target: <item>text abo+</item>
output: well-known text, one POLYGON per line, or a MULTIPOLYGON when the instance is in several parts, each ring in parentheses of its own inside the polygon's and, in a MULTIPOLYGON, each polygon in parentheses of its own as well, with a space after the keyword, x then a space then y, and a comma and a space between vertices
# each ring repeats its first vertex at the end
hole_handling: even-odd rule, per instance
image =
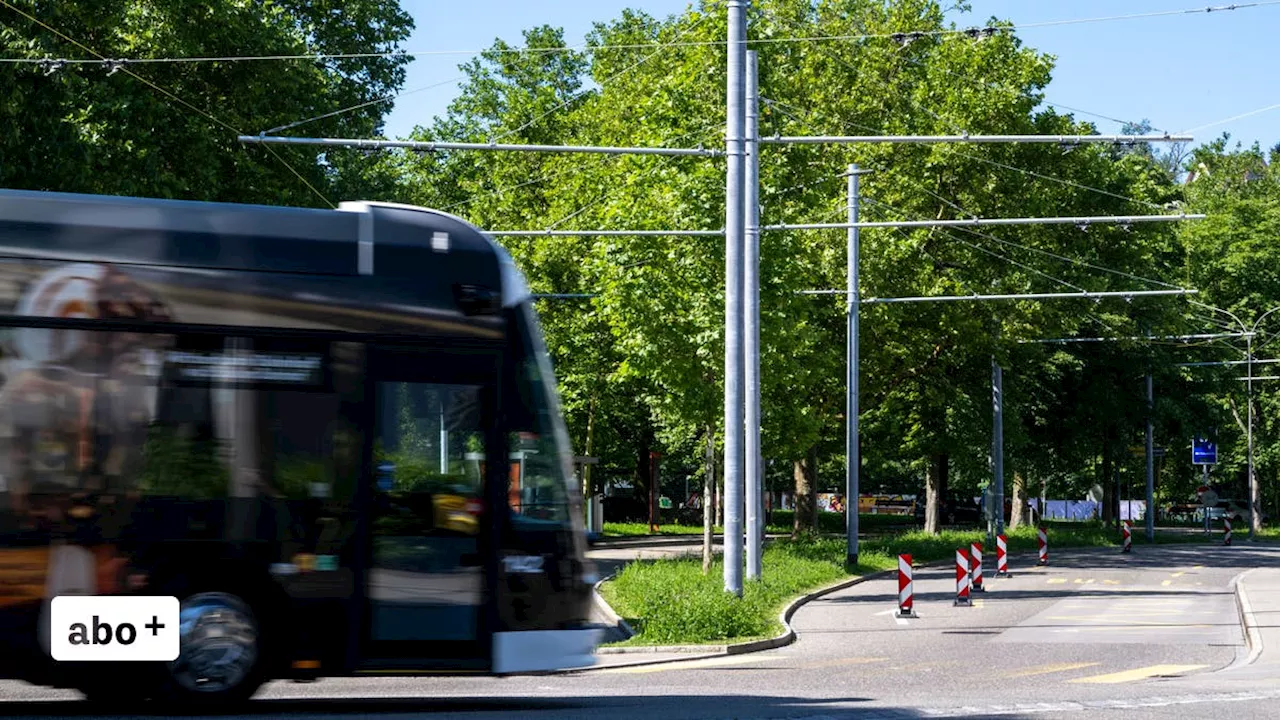
POLYGON ((179 616, 179 600, 171 596, 57 596, 51 602, 51 654, 56 661, 170 661, 178 659, 180 649, 179 616))

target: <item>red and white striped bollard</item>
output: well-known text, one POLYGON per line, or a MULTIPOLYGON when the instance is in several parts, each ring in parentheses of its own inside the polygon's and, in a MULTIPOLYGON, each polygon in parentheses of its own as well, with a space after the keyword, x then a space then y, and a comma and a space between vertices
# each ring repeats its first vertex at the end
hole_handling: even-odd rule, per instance
POLYGON ((975 542, 971 544, 971 562, 970 566, 973 592, 986 592, 983 586, 982 565, 982 558, 983 544, 980 542, 975 542))
POLYGON ((1223 520, 1224 522, 1224 531, 1223 544, 1229 547, 1232 543, 1232 527, 1230 518, 1224 516, 1223 520))
POLYGON ((1122 522, 1123 538, 1122 553, 1130 553, 1132 545, 1132 537, 1131 522, 1127 520, 1122 522))
POLYGON ((1039 558, 1038 565, 1045 566, 1048 564, 1048 551, 1047 532, 1045 526, 1040 526, 1038 529, 1039 553, 1039 558))
POLYGON ((1007 546, 1007 537, 1004 535, 997 535, 997 568, 996 577, 1006 577, 1010 576, 1008 569, 1007 546))
POLYGON ((962 548, 956 550, 956 585, 957 597, 954 606, 971 606, 969 565, 970 559, 968 550, 962 548))
POLYGON ((914 610, 913 603, 913 581, 912 558, 911 554, 901 554, 898 560, 899 580, 898 609, 894 617, 901 618, 917 618, 918 616, 914 610))

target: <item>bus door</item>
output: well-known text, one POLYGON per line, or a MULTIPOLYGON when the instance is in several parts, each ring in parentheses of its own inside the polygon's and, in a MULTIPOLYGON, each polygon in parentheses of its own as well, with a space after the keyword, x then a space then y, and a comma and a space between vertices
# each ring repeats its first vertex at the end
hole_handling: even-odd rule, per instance
POLYGON ((486 456, 493 439, 498 354, 484 351, 372 349, 370 379, 373 415, 369 527, 371 558, 365 578, 364 658, 374 661, 401 661, 403 665, 465 667, 474 659, 478 668, 487 665, 492 637, 485 628, 487 543, 484 507, 486 456))

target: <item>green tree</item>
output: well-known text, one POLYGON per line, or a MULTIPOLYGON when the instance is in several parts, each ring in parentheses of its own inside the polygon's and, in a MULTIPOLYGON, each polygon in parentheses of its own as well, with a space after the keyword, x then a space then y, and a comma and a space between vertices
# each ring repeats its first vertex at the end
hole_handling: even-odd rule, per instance
MULTIPOLYGON (((244 147, 236 138, 369 102, 366 106, 302 125, 309 134, 365 137, 380 131, 387 104, 370 102, 394 92, 402 85, 408 56, 164 63, 125 63, 122 67, 69 63, 56 70, 32 64, 5 64, 0 119, 0 185, 13 188, 239 202, 327 206, 336 188, 360 194, 360 185, 340 179, 342 163, 327 163, 311 149, 244 147)), ((179 0, 50 2, 35 0, 5 0, 0 5, 0 51, 5 57, 41 59, 146 59, 256 55, 327 55, 394 52, 413 28, 412 21, 395 0, 283 0, 267 5, 216 0, 193 5, 179 0)))

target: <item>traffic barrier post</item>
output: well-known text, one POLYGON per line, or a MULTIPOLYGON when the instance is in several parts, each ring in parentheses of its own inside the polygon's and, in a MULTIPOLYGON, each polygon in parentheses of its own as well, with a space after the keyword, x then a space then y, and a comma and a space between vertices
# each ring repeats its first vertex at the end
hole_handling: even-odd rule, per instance
POLYGON ((1123 537, 1122 553, 1130 553, 1132 545, 1132 534, 1131 523, 1128 519, 1122 523, 1123 537))
POLYGON ((912 558, 911 554, 901 554, 898 559, 899 581, 898 610, 894 617, 901 618, 917 618, 918 616, 914 610, 913 603, 913 579, 912 558))
POLYGON ((962 548, 956 550, 956 587, 957 597, 954 603, 955 606, 971 606, 970 591, 970 579, 969 568, 970 562, 969 551, 962 548))
POLYGON ((1047 532, 1045 526, 1040 526, 1038 529, 1039 555, 1038 565, 1045 566, 1048 564, 1048 551, 1047 532))
POLYGON ((996 577, 1009 577, 1007 551, 1007 537, 1004 535, 998 535, 996 539, 997 541, 997 566, 996 577))
POLYGON ((971 545, 971 564, 970 562, 972 592, 986 592, 983 586, 982 565, 982 556, 983 546, 981 542, 973 542, 971 545))
POLYGON ((1232 527, 1230 518, 1224 516, 1223 520, 1224 522, 1224 535, 1223 544, 1229 547, 1232 543, 1232 527))

